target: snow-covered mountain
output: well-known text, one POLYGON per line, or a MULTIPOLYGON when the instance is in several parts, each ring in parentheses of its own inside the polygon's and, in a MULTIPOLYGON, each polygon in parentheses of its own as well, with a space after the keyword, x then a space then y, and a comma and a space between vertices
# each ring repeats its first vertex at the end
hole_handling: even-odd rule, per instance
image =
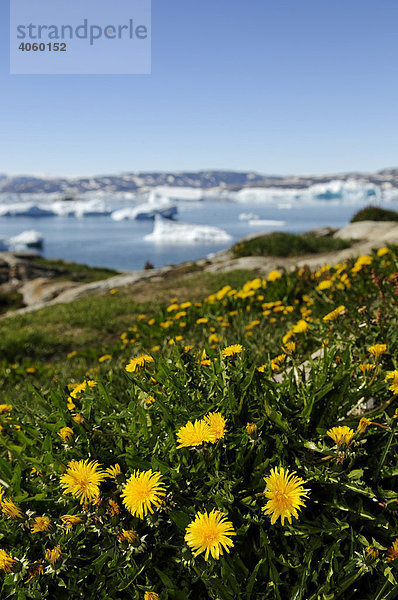
POLYGON ((332 182, 349 182, 367 185, 371 184, 387 190, 393 188, 398 189, 398 168, 384 170, 372 173, 348 173, 328 175, 272 176, 267 176, 252 172, 220 171, 174 172, 153 172, 123 173, 116 175, 72 178, 64 177, 17 175, 10 176, 0 173, 0 193, 16 194, 31 193, 37 194, 52 193, 67 195, 74 195, 100 191, 105 193, 147 191, 159 186, 186 187, 205 189, 222 189, 232 191, 237 191, 247 188, 257 188, 304 189, 314 185, 332 182))

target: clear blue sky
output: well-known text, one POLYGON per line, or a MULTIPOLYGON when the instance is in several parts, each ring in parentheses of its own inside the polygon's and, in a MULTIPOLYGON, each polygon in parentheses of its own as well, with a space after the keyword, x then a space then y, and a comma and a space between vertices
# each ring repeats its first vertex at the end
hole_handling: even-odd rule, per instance
POLYGON ((255 170, 266 174, 313 173, 375 169, 398 166, 398 0, 165 0, 152 0, 152 75, 33 76, 9 75, 9 14, 6 0, 0 0, 0 173, 39 173, 65 175, 87 175, 149 170, 165 171, 210 169, 255 170))

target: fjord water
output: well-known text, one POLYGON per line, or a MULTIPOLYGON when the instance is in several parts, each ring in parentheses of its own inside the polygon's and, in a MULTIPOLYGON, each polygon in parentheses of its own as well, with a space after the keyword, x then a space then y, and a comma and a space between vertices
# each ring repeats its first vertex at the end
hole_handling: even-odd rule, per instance
MULTIPOLYGON (((153 221, 114 221, 108 215, 79 218, 58 217, 30 218, 22 217, 0 218, 0 235, 10 237, 30 229, 35 229, 43 234, 45 242, 42 255, 47 258, 59 258, 87 264, 123 270, 141 270, 148 261, 156 267, 202 258, 229 246, 229 243, 165 244, 156 244, 142 239, 153 230, 153 221)), ((289 208, 272 204, 248 203, 243 204, 210 200, 203 202, 179 202, 177 221, 201 225, 210 225, 222 228, 233 237, 233 243, 248 234, 265 231, 303 232, 322 226, 328 226, 338 228, 348 224, 351 218, 365 203, 357 204, 340 202, 334 203, 323 201, 299 204, 295 203, 289 208), (285 221, 285 225, 274 227, 252 227, 245 221, 239 220, 239 216, 242 212, 255 214, 261 219, 285 221)), ((398 211, 398 202, 389 202, 382 205, 386 208, 398 211)))

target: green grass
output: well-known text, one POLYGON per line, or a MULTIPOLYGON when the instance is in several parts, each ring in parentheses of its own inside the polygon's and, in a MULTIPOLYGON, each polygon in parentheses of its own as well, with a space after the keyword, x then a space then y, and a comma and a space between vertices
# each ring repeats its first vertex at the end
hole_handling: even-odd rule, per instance
POLYGON ((68 353, 77 349, 85 349, 95 344, 100 347, 114 343, 138 314, 161 309, 173 296, 178 295, 188 299, 197 300, 228 283, 234 286, 241 286, 252 272, 245 270, 238 270, 227 274, 197 273, 180 278, 176 281, 154 284, 145 282, 132 288, 122 288, 116 294, 102 293, 69 303, 59 304, 26 314, 8 318, 0 322, 0 356, 11 362, 15 362, 28 358, 33 361, 42 361, 55 362, 61 360, 68 353))
POLYGON ((398 211, 389 210, 374 206, 368 206, 358 211, 351 219, 351 223, 363 221, 398 221, 398 211))
POLYGON ((296 234, 280 232, 275 232, 241 242, 231 248, 235 257, 256 256, 294 257, 309 254, 314 254, 341 250, 350 247, 351 242, 347 240, 343 240, 339 238, 325 237, 318 237, 307 234, 296 234))
MULTIPOLYGON (((397 303, 398 261, 396 247, 342 265, 328 266, 315 272, 305 267, 266 281, 249 271, 220 274, 197 273, 163 282, 145 282, 114 294, 102 294, 1 322, 0 479, 3 494, 0 509, 0 549, 12 555, 11 572, 0 571, 0 598, 74 600, 147 600, 149 591, 165 600, 393 600, 398 586, 397 560, 387 561, 398 532, 397 477, 398 308, 397 303), (187 528, 201 512, 220 511, 233 526, 231 552, 205 561, 203 552, 195 556, 186 539, 187 528), (307 492, 291 521, 272 520, 264 511, 269 498, 264 492, 272 470, 282 468, 296 475, 307 492), (61 484, 73 465, 73 461, 96 461, 105 468, 118 464, 121 474, 99 482, 98 499, 85 505, 61 484), (138 473, 151 470, 158 475, 166 491, 158 507, 142 518, 126 507, 121 494, 138 473), (201 421, 212 412, 225 418, 225 430, 211 431, 202 426, 202 436, 195 444, 179 447, 187 423, 201 421), (348 427, 347 445, 338 445, 329 434, 333 427, 348 427), (52 523, 50 531, 32 532, 36 516, 47 516, 52 523), (77 514, 81 521, 67 533, 60 517, 77 514), (53 565, 46 558, 46 552, 59 545, 62 555, 53 565), (133 372, 125 369, 130 359, 150 355, 133 372), (6 519, 10 498, 22 513, 6 519), (377 357, 370 350, 374 344, 383 344, 377 357), (79 390, 72 391, 71 384, 85 382, 79 390), (129 531, 133 541, 123 540, 123 531, 129 531), (359 366, 373 365, 368 375, 359 366), (362 416, 369 420, 358 429, 362 416)), ((76 491, 87 481, 75 477, 76 491)))

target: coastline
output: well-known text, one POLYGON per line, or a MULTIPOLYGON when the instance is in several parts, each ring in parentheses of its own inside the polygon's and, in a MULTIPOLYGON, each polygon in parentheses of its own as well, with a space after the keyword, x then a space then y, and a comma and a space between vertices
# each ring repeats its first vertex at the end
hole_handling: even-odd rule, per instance
MULTIPOLYGON (((306 265, 312 268, 317 268, 327 263, 340 263, 384 245, 398 243, 398 222, 361 221, 356 223, 352 223, 336 231, 332 236, 353 240, 352 246, 343 250, 285 258, 274 256, 260 256, 234 257, 230 248, 220 251, 212 256, 194 261, 188 261, 153 269, 123 272, 105 279, 88 283, 81 283, 69 281, 56 281, 37 272, 29 278, 29 254, 2 252, 0 258, 11 266, 11 274, 19 264, 26 270, 27 278, 15 283, 15 287, 22 295, 26 306, 17 310, 12 310, 0 316, 0 320, 17 315, 39 310, 45 307, 60 303, 67 303, 93 294, 109 292, 114 289, 132 286, 142 283, 157 283, 167 280, 171 282, 182 277, 202 272, 224 272, 243 269, 253 271, 254 275, 265 276, 273 269, 289 270, 306 265)), ((244 237, 241 241, 263 236, 265 232, 260 232, 244 237)), ((328 234, 320 228, 318 235, 328 234)))

